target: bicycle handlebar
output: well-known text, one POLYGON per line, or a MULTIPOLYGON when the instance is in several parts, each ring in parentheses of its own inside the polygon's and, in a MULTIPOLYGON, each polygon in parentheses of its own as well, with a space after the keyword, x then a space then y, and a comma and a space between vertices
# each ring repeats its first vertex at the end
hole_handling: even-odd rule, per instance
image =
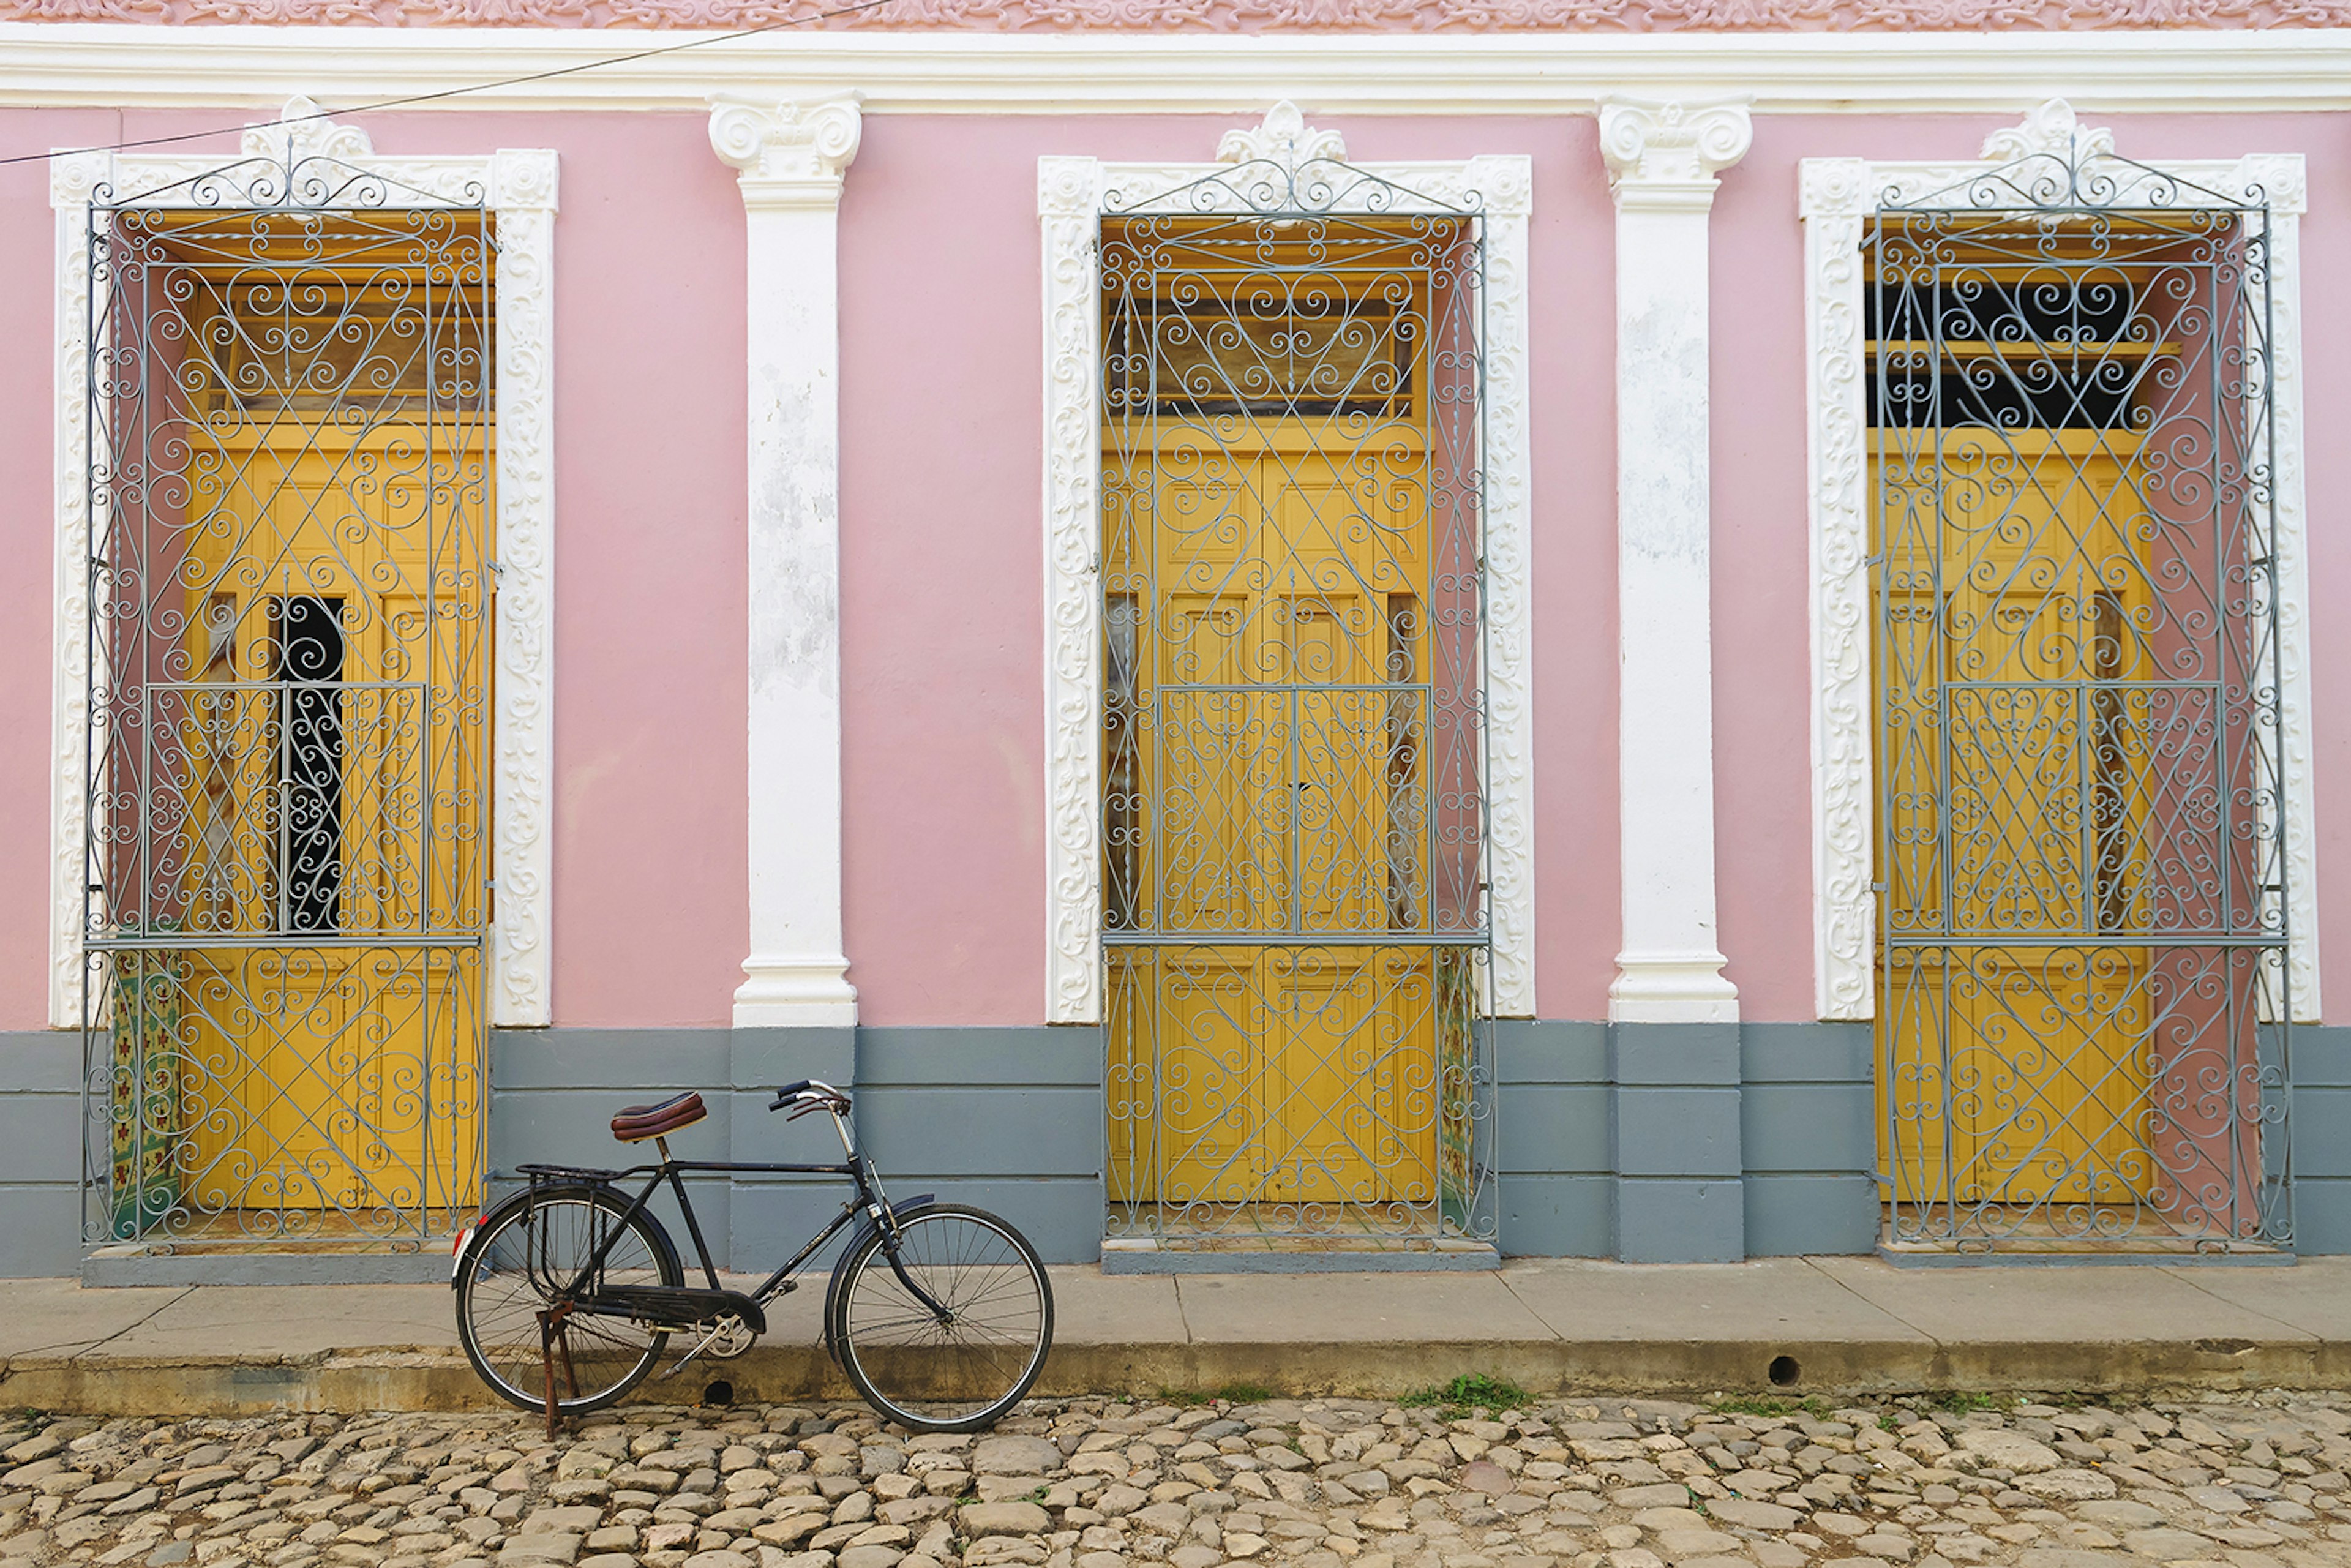
POLYGON ((768 1109, 772 1112, 782 1109, 810 1094, 840 1110, 847 1110, 851 1097, 844 1092, 822 1081, 802 1080, 778 1087, 768 1109))

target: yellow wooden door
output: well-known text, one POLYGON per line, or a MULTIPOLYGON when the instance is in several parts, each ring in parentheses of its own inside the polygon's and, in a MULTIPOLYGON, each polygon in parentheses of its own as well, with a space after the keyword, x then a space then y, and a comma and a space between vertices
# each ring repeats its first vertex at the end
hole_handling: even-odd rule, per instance
POLYGON ((1946 434, 1939 452, 1927 434, 1886 431, 1874 469, 1883 500, 1881 801, 1886 804, 1887 988, 1878 1010, 1885 1107, 1896 1146, 1882 1151, 1902 1200, 2016 1207, 2145 1199, 2158 1176, 2147 1154, 2149 1071, 2146 947, 2123 944, 2144 862, 2136 846, 2146 815, 2147 702, 2125 684, 2155 674, 2146 635, 2153 602, 2139 542, 2144 508, 2130 469, 2130 437, 2118 431, 1946 434))
POLYGON ((1437 1031, 1429 953, 1367 945, 1419 916, 1399 907, 1425 881, 1427 812, 1405 805, 1417 789, 1427 695, 1414 686, 1427 576, 1425 527, 1400 487, 1359 483, 1332 456, 1303 444, 1270 444, 1193 464, 1145 457, 1121 476, 1148 499, 1155 526, 1113 536, 1112 576, 1160 587, 1158 620, 1135 598, 1132 686, 1119 705, 1137 716, 1123 789, 1150 805, 1137 813, 1130 879, 1153 901, 1160 930, 1198 935, 1198 944, 1113 951, 1112 983, 1137 1026, 1114 1031, 1111 1073, 1134 1113, 1153 1116, 1113 1155, 1113 1197, 1175 1205, 1427 1203, 1437 1196, 1437 1031))
MULTIPOLYGON (((256 345, 323 331, 319 322, 242 321, 237 283, 196 273, 216 289, 187 476, 183 559, 185 667, 200 675, 169 696, 181 738, 183 928, 211 939, 183 955, 182 1092, 189 1116, 179 1182, 183 1202, 204 1211, 342 1211, 366 1228, 372 1213, 452 1210, 478 1200, 483 927, 487 919, 486 766, 494 593, 490 422, 481 413, 384 412, 385 402, 428 405, 412 335, 423 314, 401 310, 415 286, 354 267, 323 269, 314 289, 268 290, 277 301, 310 299, 354 346, 321 370, 278 371, 256 345), (313 398, 301 392, 306 373, 323 384, 348 374, 359 391, 313 398)), ((329 1234, 324 1219, 288 1223, 329 1234)))

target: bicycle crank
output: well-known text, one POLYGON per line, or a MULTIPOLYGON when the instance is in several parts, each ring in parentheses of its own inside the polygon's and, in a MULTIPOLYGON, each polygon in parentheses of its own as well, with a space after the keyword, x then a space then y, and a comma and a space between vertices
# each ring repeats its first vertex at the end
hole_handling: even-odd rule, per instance
POLYGON ((740 1356, 749 1349, 758 1337, 758 1331, 738 1317, 732 1315, 695 1323, 687 1332, 700 1334, 700 1339, 662 1376, 665 1379, 675 1376, 697 1357, 706 1355, 715 1360, 727 1360, 740 1356))

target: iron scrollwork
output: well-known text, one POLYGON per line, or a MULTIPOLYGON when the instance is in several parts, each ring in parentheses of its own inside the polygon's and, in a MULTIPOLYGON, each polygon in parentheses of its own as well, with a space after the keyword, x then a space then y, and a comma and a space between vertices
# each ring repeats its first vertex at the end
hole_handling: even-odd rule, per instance
POLYGON ((2269 211, 2259 191, 2221 193, 2114 154, 2108 136, 2065 124, 2037 144, 2029 127, 1987 168, 1944 190, 1886 192, 1865 235, 1874 474, 1881 901, 1880 1086, 1891 1243, 1961 1249, 2217 1249, 2291 1246, 2287 968, 2269 300, 2269 211))
POLYGON ((1414 191, 1343 161, 1335 138, 1280 119, 1233 135, 1217 172, 1142 203, 1110 199, 1101 218, 1105 961, 1109 971, 1111 1235, 1170 1247, 1434 1246, 1493 1238, 1487 816, 1484 786, 1482 218, 1475 204, 1414 191))
POLYGON ((487 1034, 482 965, 491 900, 487 831, 496 237, 485 193, 413 191, 341 158, 332 134, 293 129, 282 148, 135 193, 99 189, 89 206, 90 591, 85 1023, 85 1238, 89 1242, 187 1247, 416 1242, 479 1198, 487 1034))

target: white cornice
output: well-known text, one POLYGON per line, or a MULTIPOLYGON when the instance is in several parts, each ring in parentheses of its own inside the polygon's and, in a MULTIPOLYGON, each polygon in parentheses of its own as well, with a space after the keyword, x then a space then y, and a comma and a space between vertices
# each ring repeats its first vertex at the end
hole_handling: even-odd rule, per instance
POLYGON ((599 70, 577 71, 582 63, 706 35, 607 29, 175 26, 67 23, 0 23, 0 106, 272 106, 306 90, 333 109, 558 69, 575 73, 447 99, 419 110, 664 110, 705 113, 712 93, 806 100, 858 89, 866 113, 1260 112, 1266 101, 1290 96, 1315 114, 1590 114, 1609 95, 1660 98, 1750 95, 1756 112, 2014 112, 2053 96, 2098 114, 2351 109, 2351 29, 1835 34, 1054 36, 967 33, 768 35, 599 70))

